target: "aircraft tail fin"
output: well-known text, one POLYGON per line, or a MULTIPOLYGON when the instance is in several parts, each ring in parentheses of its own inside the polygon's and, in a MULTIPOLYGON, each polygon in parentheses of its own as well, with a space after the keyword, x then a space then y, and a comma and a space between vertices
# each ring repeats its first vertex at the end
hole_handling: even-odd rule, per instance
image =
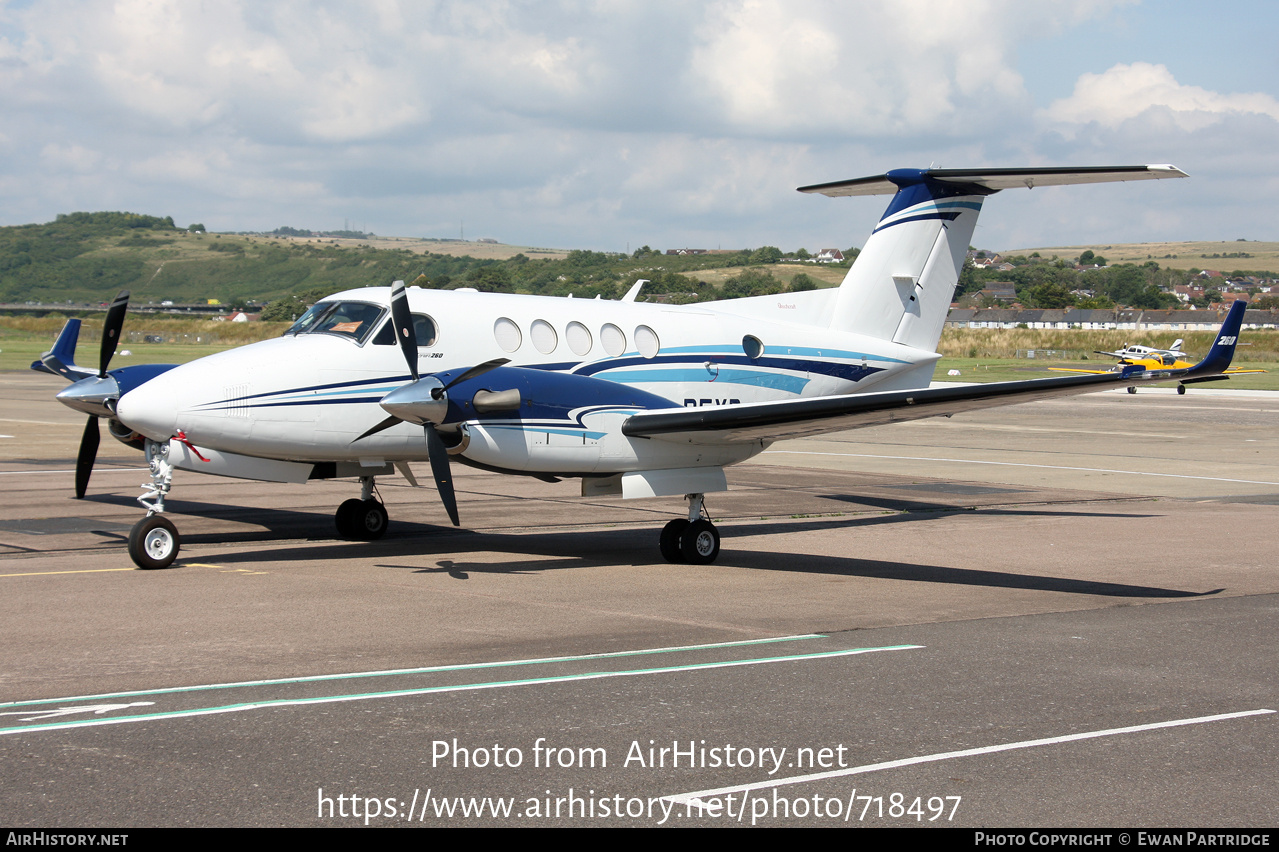
POLYGON ((985 197, 1003 189, 1176 177, 1186 174, 1169 165, 1104 167, 949 170, 898 169, 879 176, 801 187, 799 191, 836 197, 860 195, 893 194, 891 202, 843 282, 830 315, 830 328, 853 332, 931 352, 935 350, 985 197))
POLYGON ((72 318, 67 321, 51 349, 41 355, 39 360, 32 362, 31 370, 60 375, 70 381, 76 381, 97 373, 77 367, 74 360, 81 320, 77 318, 72 318))
POLYGON ((1186 374, 1187 378, 1193 378, 1199 376, 1221 374, 1231 365, 1247 305, 1243 300, 1236 300, 1231 307, 1208 354, 1186 374))

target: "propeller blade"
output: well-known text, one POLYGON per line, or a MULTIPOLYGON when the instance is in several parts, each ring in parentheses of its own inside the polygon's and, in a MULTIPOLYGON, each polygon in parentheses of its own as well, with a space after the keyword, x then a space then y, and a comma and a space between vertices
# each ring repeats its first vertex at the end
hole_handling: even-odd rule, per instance
POLYGON ((401 418, 391 415, 366 431, 351 442, 354 443, 362 439, 391 427, 401 422, 405 422, 401 418))
POLYGON ((76 464, 75 479, 75 494, 78 499, 84 497, 96 457, 100 441, 98 418, 91 415, 88 419, 83 433, 76 464))
POLYGON ((118 294, 108 310, 104 325, 101 344, 99 378, 105 377, 111 359, 116 349, 127 310, 130 294, 126 289, 118 294))
POLYGON ((478 376, 509 363, 510 359, 502 358, 497 358, 472 367, 447 383, 441 390, 441 393, 449 391, 448 389, 459 383, 478 376))
POLYGON ((404 281, 395 281, 392 286, 391 301, 392 321, 396 336, 412 377, 415 381, 419 378, 418 363, 418 351, 415 331, 407 297, 404 281))
POLYGON ((428 424, 424 428, 427 440, 429 458, 432 471, 442 502, 454 526, 460 526, 447 449, 433 426, 428 424))

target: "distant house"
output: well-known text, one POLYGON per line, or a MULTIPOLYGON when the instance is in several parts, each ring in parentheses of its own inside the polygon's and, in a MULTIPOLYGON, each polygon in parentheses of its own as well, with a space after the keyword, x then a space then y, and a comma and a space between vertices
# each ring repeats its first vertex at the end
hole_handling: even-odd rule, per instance
POLYGON ((991 282, 978 293, 978 297, 982 299, 991 299, 1003 302, 1011 302, 1016 301, 1015 285, 1011 282, 991 282))
MULTIPOLYGON (((1101 330, 1120 329, 1136 331, 1216 331, 1224 317, 1221 312, 1213 310, 1175 310, 1039 309, 957 309, 950 310, 946 323, 950 328, 1014 328, 1024 324, 1027 328, 1101 330)), ((1249 309, 1244 316, 1244 327, 1251 329, 1279 329, 1279 311, 1249 309)))
POLYGON ((836 263, 843 262, 845 258, 841 250, 832 248, 822 249, 812 260, 818 263, 836 263))

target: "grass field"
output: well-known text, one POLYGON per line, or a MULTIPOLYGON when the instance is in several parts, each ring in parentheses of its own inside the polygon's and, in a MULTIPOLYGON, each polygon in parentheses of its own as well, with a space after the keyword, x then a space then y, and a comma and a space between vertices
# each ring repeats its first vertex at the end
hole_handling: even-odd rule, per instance
POLYGON ((562 259, 568 256, 570 250, 509 245, 477 241, 426 239, 407 237, 373 237, 363 239, 341 238, 272 237, 279 240, 303 244, 328 244, 346 248, 352 248, 365 245, 378 249, 403 249, 418 254, 430 253, 454 256, 466 256, 488 260, 505 260, 522 253, 531 259, 562 259))
POLYGON ((1169 242, 1104 245, 1100 244, 1058 247, 1012 249, 1001 252, 1004 256, 1015 255, 1028 256, 1037 251, 1043 258, 1057 257, 1073 261, 1086 249, 1104 257, 1109 264, 1126 263, 1141 264, 1153 259, 1161 268, 1190 269, 1207 269, 1229 273, 1236 270, 1251 271, 1263 271, 1279 274, 1279 242, 1245 241, 1198 241, 1194 242, 1169 242))
MULTIPOLYGON (((1032 379, 1068 375, 1048 369, 1054 367, 1078 369, 1107 369, 1107 363, 1100 361, 1083 362, 1054 360, 997 359, 942 358, 934 375, 934 381, 981 382, 1022 381, 1032 379), (960 376, 948 376, 949 370, 959 370, 960 376)), ((1267 373, 1238 375, 1226 381, 1204 384, 1204 388, 1218 389, 1279 391, 1279 361, 1273 362, 1251 362, 1239 365, 1251 369, 1265 369, 1267 373)))
POLYGON ((825 264, 793 263, 767 265, 766 267, 747 267, 743 266, 689 271, 680 274, 720 288, 728 279, 739 275, 748 268, 762 269, 770 273, 781 282, 788 284, 797 275, 804 273, 821 282, 822 286, 829 287, 839 285, 847 273, 848 269, 825 264))

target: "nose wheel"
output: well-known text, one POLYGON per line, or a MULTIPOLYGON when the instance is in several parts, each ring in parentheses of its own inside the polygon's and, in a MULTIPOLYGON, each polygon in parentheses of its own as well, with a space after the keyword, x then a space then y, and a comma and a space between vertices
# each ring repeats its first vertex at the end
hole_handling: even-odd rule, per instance
POLYGON ((690 494, 689 519, 674 519, 663 528, 659 538, 659 548, 664 559, 670 563, 710 564, 717 558, 720 548, 720 536, 716 527, 705 515, 704 494, 690 494))
POLYGON ((133 526, 129 537, 128 550, 130 556, 138 567, 147 570, 168 568, 176 558, 180 548, 180 537, 174 525, 164 516, 156 514, 146 517, 133 526))
POLYGON ((138 567, 147 570, 168 568, 174 561, 180 549, 181 539, 174 525, 164 515, 164 502, 171 488, 174 465, 169 456, 169 442, 157 442, 146 438, 144 449, 152 482, 141 485, 145 493, 136 499, 149 510, 147 515, 133 526, 128 541, 128 553, 138 567))

